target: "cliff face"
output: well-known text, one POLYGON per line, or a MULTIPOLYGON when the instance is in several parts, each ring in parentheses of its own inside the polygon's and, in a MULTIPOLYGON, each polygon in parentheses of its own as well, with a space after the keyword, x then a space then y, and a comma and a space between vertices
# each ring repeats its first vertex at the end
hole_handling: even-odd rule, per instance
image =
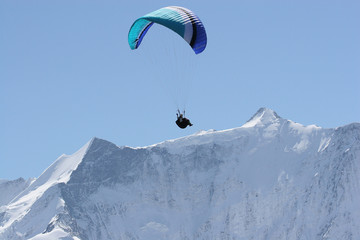
POLYGON ((360 239, 360 210, 358 206, 360 199, 360 124, 356 123, 334 129, 324 129, 314 126, 306 126, 281 118, 273 110, 261 109, 242 127, 223 131, 204 131, 184 138, 171 140, 151 146, 141 148, 119 147, 107 141, 95 138, 72 156, 62 156, 22 193, 0 209, 0 239, 57 239, 62 237, 66 239, 360 239))

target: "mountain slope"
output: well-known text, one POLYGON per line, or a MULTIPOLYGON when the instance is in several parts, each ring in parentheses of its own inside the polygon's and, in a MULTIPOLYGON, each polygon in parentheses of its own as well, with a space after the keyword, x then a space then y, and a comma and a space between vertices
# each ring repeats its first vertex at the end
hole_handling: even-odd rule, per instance
POLYGON ((24 180, 23 178, 20 178, 15 180, 10 181, 4 180, 0 180, 0 194, 1 192, 0 199, 0 206, 7 204, 14 198, 29 186, 35 180, 33 179, 24 180))
POLYGON ((360 213, 358 205, 360 201, 360 124, 356 123, 334 129, 325 129, 315 126, 306 126, 281 118, 273 110, 262 108, 242 127, 221 131, 204 131, 185 137, 141 148, 119 147, 107 141, 94 138, 74 155, 61 157, 21 194, 0 210, 0 239, 218 239, 360 239, 360 213))

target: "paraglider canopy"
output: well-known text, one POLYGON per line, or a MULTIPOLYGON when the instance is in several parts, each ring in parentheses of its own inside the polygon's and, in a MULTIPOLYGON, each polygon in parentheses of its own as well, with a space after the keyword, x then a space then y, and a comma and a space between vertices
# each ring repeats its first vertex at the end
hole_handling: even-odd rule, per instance
POLYGON ((131 49, 137 49, 140 45, 143 39, 147 32, 154 23, 162 25, 172 30, 182 37, 192 48, 196 54, 203 52, 206 47, 207 42, 207 38, 205 29, 201 21, 191 10, 181 7, 173 6, 169 6, 157 10, 153 12, 149 13, 142 17, 136 20, 131 27, 129 31, 128 38, 128 42, 131 49))

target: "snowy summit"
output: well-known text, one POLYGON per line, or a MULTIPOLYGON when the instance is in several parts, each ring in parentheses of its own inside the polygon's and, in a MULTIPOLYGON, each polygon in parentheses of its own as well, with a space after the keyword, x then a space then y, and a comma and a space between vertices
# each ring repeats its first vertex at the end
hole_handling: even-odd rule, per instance
POLYGON ((242 126, 242 127, 246 127, 263 126, 269 124, 273 124, 277 122, 281 119, 277 114, 277 113, 270 109, 262 108, 260 108, 249 121, 242 126))
POLYGON ((360 199, 360 123, 354 123, 333 129, 326 129, 313 125, 307 126, 282 118, 271 109, 262 108, 243 126, 232 129, 219 131, 211 130, 141 148, 119 147, 105 140, 94 138, 74 154, 61 156, 35 180, 0 181, 0 188, 4 194, 0 198, 0 239, 12 240, 33 239, 196 239, 360 239, 360 213, 358 204, 360 199))

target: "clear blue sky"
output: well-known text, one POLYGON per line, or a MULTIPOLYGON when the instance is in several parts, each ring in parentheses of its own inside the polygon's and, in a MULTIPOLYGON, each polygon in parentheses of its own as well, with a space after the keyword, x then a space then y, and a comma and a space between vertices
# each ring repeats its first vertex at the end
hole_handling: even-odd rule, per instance
POLYGON ((108 140, 118 145, 144 146, 210 129, 220 130, 241 126, 261 107, 271 108, 283 117, 306 125, 315 124, 329 129, 360 120, 360 1, 264 1, 243 1, 239 0, 219 1, 192 0, 174 1, 146 0, 136 1, 25 1, 2 0, 0 6, 0 178, 8 179, 38 177, 61 153, 72 154, 94 136, 108 140), (131 51, 127 42, 128 30, 135 19, 149 12, 168 5, 179 5, 193 10, 202 20, 207 30, 208 40, 207 49, 195 58, 188 54, 189 47, 162 28, 151 29, 138 50, 131 51), (175 126, 177 81, 183 78, 187 85, 180 87, 184 92, 187 115, 194 123, 193 127, 182 130, 175 126), (176 46, 178 53, 171 56, 161 49, 164 40, 168 39, 176 46), (167 60, 171 58, 185 59, 178 64, 167 60))

